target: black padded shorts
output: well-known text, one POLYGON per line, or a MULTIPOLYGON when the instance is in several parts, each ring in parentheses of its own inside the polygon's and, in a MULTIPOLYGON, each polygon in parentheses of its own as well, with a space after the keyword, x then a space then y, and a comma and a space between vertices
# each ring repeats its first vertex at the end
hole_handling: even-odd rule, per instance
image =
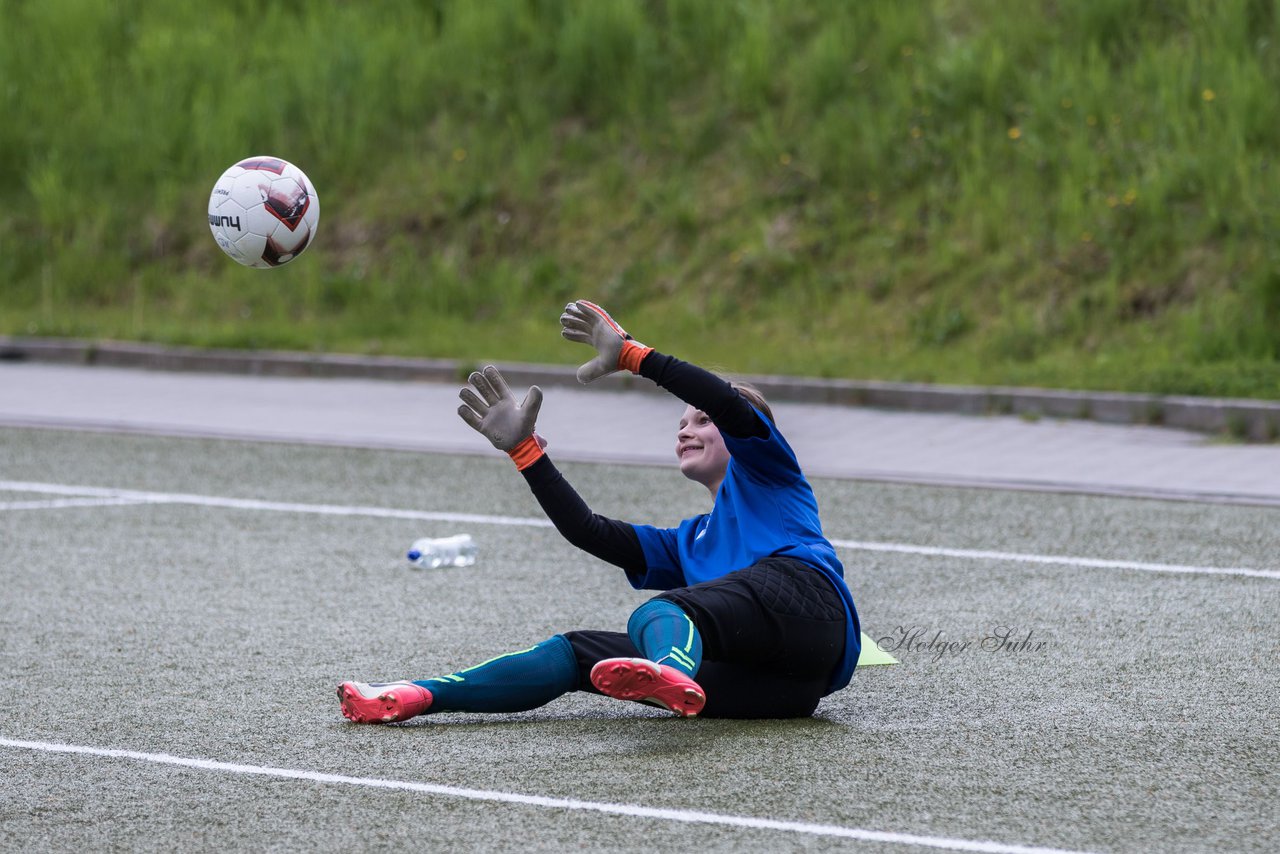
MULTIPOLYGON (((820 571, 797 559, 771 556, 718 579, 661 593, 657 598, 673 602, 690 616, 703 641, 703 663, 695 678, 708 696, 702 716, 733 718, 781 718, 810 716, 828 689, 832 674, 842 657, 846 641, 845 609, 840 595, 820 571)), ((565 633, 578 659, 580 690, 595 691, 588 677, 593 665, 604 658, 642 656, 625 632, 576 631, 565 633)))

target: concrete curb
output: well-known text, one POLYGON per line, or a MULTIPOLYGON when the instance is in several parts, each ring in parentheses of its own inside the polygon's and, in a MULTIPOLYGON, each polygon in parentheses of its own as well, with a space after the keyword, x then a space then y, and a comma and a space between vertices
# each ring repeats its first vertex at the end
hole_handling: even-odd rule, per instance
MULTIPOLYGON (((1028 388, 955 386, 774 376, 740 376, 758 386, 771 400, 941 413, 981 415, 1017 414, 1030 418, 1082 419, 1110 423, 1158 425, 1255 441, 1274 441, 1280 437, 1280 402, 1103 392, 1083 392, 1028 388)), ((172 347, 140 343, 0 336, 0 360, 273 376, 372 379, 461 383, 476 365, 467 361, 275 351, 250 351, 172 347)), ((515 385, 578 386, 572 367, 502 362, 503 371, 515 385)), ((652 386, 628 375, 617 375, 604 381, 608 388, 651 391, 652 386)))

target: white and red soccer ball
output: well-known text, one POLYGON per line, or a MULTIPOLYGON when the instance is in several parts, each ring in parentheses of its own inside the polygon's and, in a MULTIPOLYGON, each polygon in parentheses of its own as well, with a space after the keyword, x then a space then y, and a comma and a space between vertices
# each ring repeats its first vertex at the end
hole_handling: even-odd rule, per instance
POLYGON ((294 259, 308 247, 317 229, 319 216, 319 201, 314 187, 302 170, 281 158, 260 156, 242 160, 225 171, 213 187, 208 206, 209 225, 215 240, 225 253, 240 264, 260 268, 280 266, 294 259))

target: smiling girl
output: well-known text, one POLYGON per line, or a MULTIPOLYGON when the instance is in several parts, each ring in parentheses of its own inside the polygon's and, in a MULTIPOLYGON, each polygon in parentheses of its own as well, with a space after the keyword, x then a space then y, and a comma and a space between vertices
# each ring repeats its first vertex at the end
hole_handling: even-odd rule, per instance
POLYGON ((569 542, 623 570, 634 588, 664 590, 632 613, 625 631, 571 631, 456 673, 415 682, 373 683, 345 682, 337 689, 343 714, 353 722, 382 723, 446 711, 511 712, 536 708, 569 691, 582 690, 663 707, 683 717, 783 718, 811 716, 821 698, 848 685, 860 652, 858 616, 838 558, 822 532, 816 499, 762 395, 749 385, 731 383, 699 367, 639 344, 599 306, 583 299, 567 305, 560 319, 564 338, 594 347, 597 355, 577 371, 584 384, 623 369, 647 378, 688 404, 677 425, 675 449, 682 474, 709 489, 713 508, 670 529, 624 522, 594 514, 550 460, 534 428, 543 395, 535 385, 520 403, 494 366, 471 375, 458 412, 464 421, 511 457, 555 527, 569 542))

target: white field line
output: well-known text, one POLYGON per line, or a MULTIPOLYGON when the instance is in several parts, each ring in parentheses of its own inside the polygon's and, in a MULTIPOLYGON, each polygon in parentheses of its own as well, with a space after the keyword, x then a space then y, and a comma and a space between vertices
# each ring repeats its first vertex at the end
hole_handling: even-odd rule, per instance
POLYGON ((1236 567, 1211 567, 1089 558, 1059 555, 1050 555, 980 550, 956 549, 902 544, 831 539, 832 546, 854 550, 903 553, 919 555, 979 560, 991 560, 1095 568, 1210 575, 1228 575, 1280 579, 1280 570, 1271 570, 1236 567))
MULTIPOLYGON (((423 520, 525 527, 551 527, 550 520, 538 518, 422 511, 378 507, 293 503, 176 493, 167 493, 31 482, 0 481, 0 490, 121 500, 122 502, 180 504, 248 510, 423 520)), ((855 551, 885 552, 973 560, 994 560, 1021 563, 1182 574, 1255 577, 1280 580, 1280 570, 1239 567, 1216 567, 1102 559, 1073 556, 946 548, 911 544, 831 539, 832 546, 855 551)))
POLYGON ((142 502, 135 499, 123 498, 67 498, 58 499, 0 502, 0 511, 15 510, 53 509, 76 507, 88 507, 134 505, 147 502, 142 502))
POLYGON ((98 748, 49 742, 18 740, 0 737, 0 746, 57 754, 75 754, 114 759, 123 759, 209 771, 320 783, 406 791, 422 794, 553 809, 603 813, 637 818, 806 834, 810 835, 992 854, 1080 854, 1062 849, 870 830, 833 825, 799 822, 687 810, 669 809, 522 794, 389 779, 360 777, 176 756, 168 754, 98 748))
POLYGON ((127 500, 135 503, 178 504, 237 509, 343 516, 355 516, 455 522, 530 527, 552 527, 551 521, 544 519, 489 515, 423 511, 362 506, 293 503, 176 493, 163 493, 109 488, 26 482, 0 481, 0 491, 13 491, 74 496, 89 496, 127 500))

